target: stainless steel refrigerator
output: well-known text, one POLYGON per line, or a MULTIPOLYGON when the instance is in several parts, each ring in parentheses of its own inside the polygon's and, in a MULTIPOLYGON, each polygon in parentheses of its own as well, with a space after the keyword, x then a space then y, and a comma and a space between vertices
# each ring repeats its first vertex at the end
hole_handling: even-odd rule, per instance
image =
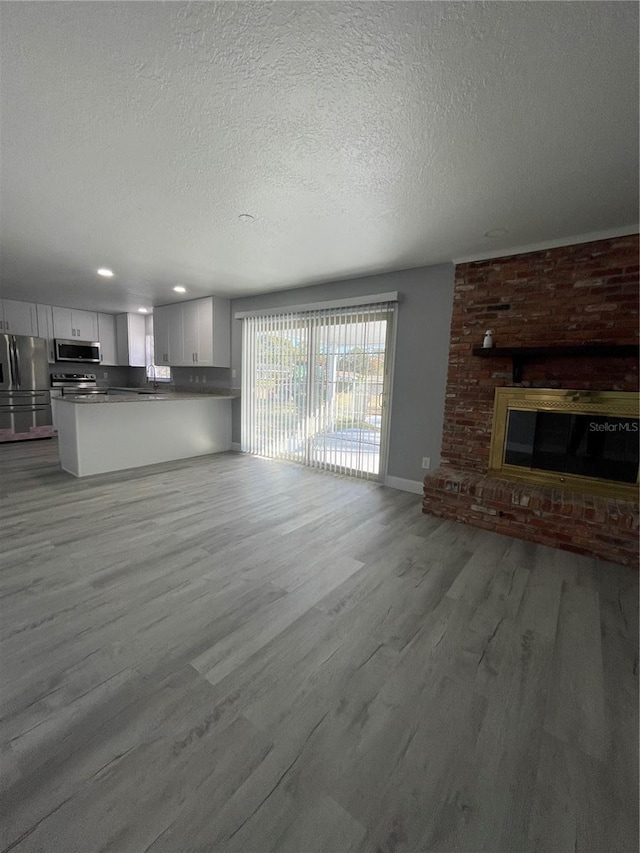
POLYGON ((0 334, 0 442, 14 441, 50 437, 54 435, 51 409, 47 352, 47 341, 42 338, 0 334))

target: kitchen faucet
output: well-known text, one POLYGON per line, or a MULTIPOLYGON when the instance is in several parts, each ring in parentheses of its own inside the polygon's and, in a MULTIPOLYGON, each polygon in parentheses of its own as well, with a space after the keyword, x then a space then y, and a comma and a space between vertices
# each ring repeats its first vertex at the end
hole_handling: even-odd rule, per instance
POLYGON ((156 368, 155 364, 147 365, 147 379, 150 380, 149 374, 149 370, 151 367, 153 381, 152 382, 152 387, 155 391, 159 389, 159 384, 156 377, 156 368))

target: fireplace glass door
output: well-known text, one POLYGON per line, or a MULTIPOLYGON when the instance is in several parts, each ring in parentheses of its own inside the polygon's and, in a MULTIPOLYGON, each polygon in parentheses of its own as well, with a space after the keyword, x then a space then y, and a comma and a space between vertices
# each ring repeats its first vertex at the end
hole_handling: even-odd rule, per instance
POLYGON ((549 471, 622 483, 635 483, 638 475, 639 453, 639 419, 631 417, 614 417, 599 415, 549 411, 536 411, 511 409, 508 414, 505 442, 504 463, 532 470, 549 471))

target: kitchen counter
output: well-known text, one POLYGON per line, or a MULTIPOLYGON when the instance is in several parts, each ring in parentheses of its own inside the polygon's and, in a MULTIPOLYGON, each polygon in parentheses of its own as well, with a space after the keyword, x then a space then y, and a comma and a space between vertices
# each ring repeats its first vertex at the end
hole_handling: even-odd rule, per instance
POLYGON ((223 388, 211 385, 183 385, 177 387, 173 385, 159 384, 156 389, 149 385, 141 386, 97 386, 103 390, 107 390, 109 394, 120 392, 128 394, 138 394, 142 395, 157 394, 165 396, 176 396, 184 395, 201 397, 202 396, 216 396, 236 398, 240 396, 240 389, 236 388, 223 388))
POLYGON ((54 400, 61 468, 77 477, 81 477, 230 450, 231 444, 231 401, 236 395, 170 392, 157 394, 120 393, 104 395, 84 395, 64 396, 54 400))
POLYGON ((209 394, 180 392, 156 393, 144 391, 140 392, 135 391, 122 393, 113 393, 111 391, 107 394, 84 394, 66 395, 61 398, 63 402, 86 404, 133 403, 160 401, 172 402, 186 400, 222 400, 235 399, 238 395, 230 394, 209 394))

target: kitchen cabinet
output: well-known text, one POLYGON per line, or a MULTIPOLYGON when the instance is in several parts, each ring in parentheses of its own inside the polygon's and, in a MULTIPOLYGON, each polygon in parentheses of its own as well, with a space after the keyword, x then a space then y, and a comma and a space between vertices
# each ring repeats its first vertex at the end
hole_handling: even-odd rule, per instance
POLYGON ((154 307, 153 318, 154 346, 154 364, 167 366, 173 363, 171 359, 171 351, 173 347, 175 357, 176 347, 182 348, 182 327, 181 304, 154 307))
POLYGON ((101 355, 100 360, 102 365, 116 365, 118 362, 116 328, 116 316, 111 314, 97 313, 98 329, 98 339, 100 343, 100 348, 101 355))
POLYGON ((230 301, 213 296, 154 309, 154 330, 156 363, 174 366, 207 366, 230 367, 230 301))
POLYGON ((15 335, 38 336, 38 327, 36 305, 33 303, 3 299, 0 302, 0 333, 6 333, 15 335))
POLYGON ((80 340, 93 342, 98 340, 98 332, 97 313, 75 309, 64 308, 53 306, 54 337, 71 340, 75 338, 80 340))
POLYGON ((199 346, 196 352, 198 365, 206 364, 212 366, 229 368, 231 364, 231 325, 230 300, 217 297, 209 297, 200 301, 199 326, 199 346))
POLYGON ((72 320, 71 309, 54 307, 52 309, 53 314, 54 336, 63 339, 70 339, 76 336, 72 320))
POLYGON ((58 427, 57 424, 57 402, 62 396, 62 389, 51 389, 50 394, 51 405, 52 413, 52 424, 55 432, 57 432, 58 427))
POLYGON ((83 399, 64 396, 55 401, 60 460, 62 469, 77 477, 82 477, 163 462, 228 451, 231 446, 231 398, 212 394, 192 395, 128 395, 124 397, 98 395, 100 399, 83 399))
POLYGON ((52 306, 48 305, 37 304, 36 309, 38 329, 38 337, 47 339, 47 354, 49 363, 54 363, 55 361, 53 316, 52 306))
POLYGON ((189 301, 183 305, 183 364, 202 364, 211 365, 213 361, 213 342, 212 325, 207 321, 212 308, 208 305, 209 299, 189 301))
POLYGON ((146 367, 145 348, 145 319, 141 314, 117 314, 116 320, 117 358, 118 364, 123 365, 142 367, 146 367))

